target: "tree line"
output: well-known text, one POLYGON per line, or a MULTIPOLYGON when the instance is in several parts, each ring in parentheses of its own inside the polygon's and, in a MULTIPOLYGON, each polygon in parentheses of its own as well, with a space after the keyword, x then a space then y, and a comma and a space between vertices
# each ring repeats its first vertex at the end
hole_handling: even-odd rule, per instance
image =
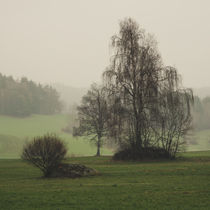
POLYGON ((49 86, 48 85, 44 86, 40 84, 36 84, 36 83, 24 77, 19 80, 15 80, 12 76, 5 76, 0 73, 0 114, 5 115, 20 117, 24 117, 33 114, 53 114, 61 110, 61 104, 59 100, 59 95, 56 90, 49 86))
POLYGON ((94 140, 97 146, 97 155, 100 155, 100 148, 104 140, 111 142, 116 145, 117 151, 113 158, 120 159, 162 158, 174 158, 181 149, 184 144, 184 137, 192 126, 192 106, 194 99, 192 90, 184 88, 181 83, 181 77, 178 73, 176 68, 164 65, 157 47, 157 43, 153 36, 145 32, 134 20, 128 18, 120 22, 120 28, 119 33, 113 36, 111 40, 112 44, 112 52, 110 64, 104 72, 102 85, 93 84, 87 94, 83 97, 81 105, 78 108, 78 118, 79 126, 74 128, 74 135, 84 135, 89 136, 91 140, 94 140))

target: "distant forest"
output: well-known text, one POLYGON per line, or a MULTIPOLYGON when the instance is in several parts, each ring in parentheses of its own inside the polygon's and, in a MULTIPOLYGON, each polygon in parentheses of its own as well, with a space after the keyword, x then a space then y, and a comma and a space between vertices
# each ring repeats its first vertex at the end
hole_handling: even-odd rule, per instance
MULTIPOLYGON (((15 80, 12 76, 5 76, 0 73, 0 114, 18 117, 24 117, 28 116, 32 114, 44 114, 48 115, 57 113, 61 112, 64 107, 61 103, 60 98, 60 93, 62 101, 67 104, 66 105, 71 107, 71 110, 64 110, 71 113, 76 112, 72 107, 72 103, 79 103, 82 97, 87 90, 85 89, 74 89, 69 87, 64 90, 59 86, 52 87, 48 85, 44 85, 38 84, 24 77, 19 80, 15 80), (75 91, 78 98, 74 99, 75 91)), ((192 111, 193 119, 193 126, 195 130, 199 130, 210 129, 210 95, 203 98, 196 96, 194 98, 194 106, 192 111)), ((196 93, 200 96, 202 94, 196 93)), ((72 113, 71 116, 72 119, 72 113)))
POLYGON ((31 81, 24 77, 19 80, 15 80, 12 76, 5 76, 0 73, 0 114, 13 116, 22 117, 28 116, 32 114, 53 114, 61 111, 61 103, 59 99, 59 95, 57 91, 48 85, 44 86, 40 84, 36 84, 35 82, 31 81))

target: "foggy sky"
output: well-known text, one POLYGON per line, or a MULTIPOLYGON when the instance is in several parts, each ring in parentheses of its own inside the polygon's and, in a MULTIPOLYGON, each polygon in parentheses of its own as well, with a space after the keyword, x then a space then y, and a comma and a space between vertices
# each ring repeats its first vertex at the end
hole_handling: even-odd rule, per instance
POLYGON ((24 76, 36 81, 44 83, 62 83, 70 86, 81 87, 87 87, 93 82, 100 81, 102 72, 109 64, 110 48, 110 37, 119 31, 118 21, 127 17, 134 18, 139 24, 143 28, 148 32, 154 34, 158 42, 158 46, 165 65, 170 65, 175 66, 183 77, 183 82, 186 87, 197 87, 210 86, 210 0, 204 0, 102 0, 10 0, 0 0, 0 72, 7 75, 12 75, 16 78, 24 76))

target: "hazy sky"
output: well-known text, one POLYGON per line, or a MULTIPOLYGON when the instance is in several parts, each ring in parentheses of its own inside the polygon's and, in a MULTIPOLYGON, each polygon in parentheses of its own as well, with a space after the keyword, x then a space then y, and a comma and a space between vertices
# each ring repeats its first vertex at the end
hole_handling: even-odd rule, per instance
POLYGON ((109 63, 110 49, 109 51, 110 38, 113 34, 117 33, 119 29, 118 22, 125 17, 133 17, 146 31, 154 34, 159 44, 159 48, 165 64, 175 66, 183 77, 183 82, 186 87, 197 87, 210 86, 210 0, 96 0, 0 0, 0 72, 7 75, 13 75, 16 79, 26 75, 30 79, 44 83, 52 83, 57 82, 76 87, 87 86, 96 81, 100 81, 102 73, 109 63))

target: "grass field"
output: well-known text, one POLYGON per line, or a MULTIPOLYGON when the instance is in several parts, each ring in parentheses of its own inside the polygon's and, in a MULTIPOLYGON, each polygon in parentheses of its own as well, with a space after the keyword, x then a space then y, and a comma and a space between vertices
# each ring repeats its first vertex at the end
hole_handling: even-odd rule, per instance
MULTIPOLYGON (((69 149, 68 154, 71 156, 77 155, 75 156, 94 155, 96 152, 96 147, 91 144, 87 140, 80 138, 74 138, 69 134, 62 132, 62 128, 66 127, 68 119, 66 115, 33 115, 26 118, 17 118, 5 116, 0 116, 0 158, 19 158, 22 148, 22 146, 26 139, 31 139, 32 137, 42 135, 46 133, 55 133, 59 135, 67 144, 69 149)), ((104 148, 101 153, 104 155, 108 155, 112 154, 110 150, 104 148)))
POLYGON ((100 158, 92 157, 78 157, 70 158, 67 162, 84 164, 96 169, 100 172, 100 176, 72 179, 58 179, 43 179, 39 170, 19 160, 0 160, 0 209, 9 210, 38 209, 49 210, 82 209, 159 209, 209 209, 210 205, 210 152, 194 152, 183 154, 181 157, 174 161, 140 162, 113 162, 109 156, 100 158))
MULTIPOLYGON (((96 149, 94 145, 90 144, 89 141, 79 138, 78 139, 74 138, 69 134, 62 132, 62 128, 66 127, 69 118, 65 115, 58 114, 60 115, 33 115, 29 117, 23 118, 17 118, 5 116, 0 116, 0 158, 19 158, 21 153, 22 147, 26 139, 30 139, 35 136, 44 134, 48 132, 52 132, 57 134, 64 139, 67 144, 69 149, 67 154, 70 156, 88 156, 96 154, 96 149)), ((195 132, 193 137, 194 143, 187 146, 187 151, 195 151, 210 150, 210 130, 205 130, 203 131, 195 132)), ((105 148, 101 150, 103 155, 110 155, 113 153, 109 150, 105 148)))

